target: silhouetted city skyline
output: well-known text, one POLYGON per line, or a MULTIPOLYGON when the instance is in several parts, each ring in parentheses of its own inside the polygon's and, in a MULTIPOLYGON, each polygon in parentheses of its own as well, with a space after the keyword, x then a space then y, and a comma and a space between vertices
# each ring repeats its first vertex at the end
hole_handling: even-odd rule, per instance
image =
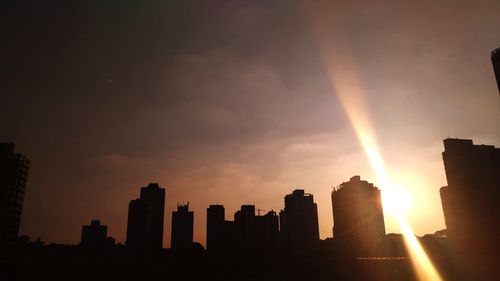
POLYGON ((0 280, 166 280, 253 280, 496 281, 500 275, 500 147, 500 80, 499 1, 360 1, 191 1, 7 1, 0 3, 0 60, 0 274, 0 280))
MULTIPOLYGON (((447 231, 454 243, 483 251, 493 250, 499 247, 491 244, 500 228, 493 225, 498 221, 495 211, 500 200, 497 187, 500 181, 498 170, 500 159, 499 149, 491 145, 474 145, 471 139, 446 138, 443 142, 445 150, 442 154, 449 185, 441 188, 442 205, 448 227, 447 231), (478 232, 485 237, 478 240, 478 232)), ((254 205, 243 205, 235 212, 233 221, 226 220, 224 205, 210 205, 207 211, 207 249, 218 251, 286 248, 299 251, 312 248, 319 240, 317 208, 312 195, 301 189, 297 189, 284 197, 284 208, 279 213, 279 217, 272 209, 263 215, 254 205)), ((364 180, 357 174, 333 189, 331 193, 334 226, 333 231, 333 238, 359 250, 366 249, 379 243, 386 234, 380 189, 364 180)), ((129 207, 126 245, 134 249, 151 250, 163 248, 164 219, 166 190, 157 183, 152 183, 140 188, 140 197, 130 201, 129 207)), ((5 217, 2 227, 4 238, 3 251, 18 238, 8 233, 17 233, 23 204, 16 198, 24 198, 29 162, 25 156, 14 152, 14 143, 1 143, 3 172, 2 176, 3 190, 13 192, 3 194, 3 202, 16 199, 10 210, 4 205, 2 210, 5 217)), ((173 249, 190 249, 193 244, 194 212, 189 210, 189 203, 185 205, 177 204, 177 211, 172 211, 171 243, 173 249)), ((83 224, 80 245, 94 248, 103 247, 116 244, 114 238, 107 236, 107 226, 101 224, 99 220, 92 220, 89 226, 83 224)))
MULTIPOLYGON (((237 257, 246 256, 256 258, 263 254, 276 259, 287 253, 295 258, 313 254, 317 259, 326 253, 342 259, 351 258, 349 267, 335 270, 332 274, 346 274, 357 280, 365 280, 368 275, 356 275, 351 268, 359 263, 352 260, 388 260, 401 272, 396 275, 409 280, 410 272, 394 262, 401 260, 411 260, 409 248, 404 246, 402 235, 385 233, 382 197, 379 189, 357 175, 331 190, 334 223, 333 237, 325 240, 319 238, 317 206, 312 195, 299 188, 284 196, 284 207, 278 215, 273 210, 261 215, 264 210, 256 209, 255 205, 243 205, 234 215, 234 220, 226 221, 224 205, 210 205, 207 210, 207 252, 214 262, 232 262, 235 269, 242 266, 237 257)), ((469 256, 500 254, 497 238, 500 225, 495 211, 500 200, 497 187, 500 182, 500 150, 491 145, 474 145, 472 140, 446 138, 443 142, 445 150, 442 154, 449 185, 441 188, 442 205, 448 229, 420 238, 430 254, 449 259, 454 255, 469 256)), ((140 188, 140 197, 130 201, 125 252, 121 244, 115 245, 115 239, 107 234, 107 226, 97 219, 91 220, 90 224, 82 226, 80 246, 81 251, 72 250, 71 246, 46 246, 40 241, 31 242, 29 237, 6 237, 2 252, 2 258, 30 253, 40 255, 40 249, 47 247, 45 251, 78 257, 92 256, 102 254, 121 255, 121 262, 143 256, 153 258, 149 254, 162 255, 164 261, 177 258, 179 254, 185 254, 192 259, 198 257, 204 252, 202 246, 193 240, 194 211, 189 211, 189 204, 177 204, 177 211, 172 212, 172 254, 166 255, 159 239, 163 236, 163 222, 164 204, 167 191, 157 183, 152 183, 140 188)), ((2 144, 2 190, 12 190, 16 194, 26 189, 27 168, 30 162, 23 155, 14 153, 14 144, 2 144)), ((11 211, 2 206, 3 215, 16 214, 14 224, 20 220, 21 201, 11 206, 11 211)), ((463 273, 457 263, 450 268, 441 266, 441 271, 450 276, 463 273)), ((17 231, 8 220, 3 219, 1 227, 3 233, 17 231)), ((473 271, 467 276, 461 276, 459 280, 475 280, 479 277, 473 271)), ((494 268, 488 270, 489 277, 496 275, 494 268)), ((155 271, 154 276, 161 277, 160 271, 155 271)), ((380 278, 388 278, 385 272, 380 278)), ((216 269, 215 274, 223 274, 216 269)), ((181 267, 190 265, 181 263, 181 267)), ((480 261, 471 260, 474 264, 480 261)))
MULTIPOLYGON (((487 241, 494 241, 500 228, 495 226, 498 219, 495 211, 500 200, 497 186, 500 184, 500 149, 492 145, 474 145, 470 139, 448 138, 442 141, 444 145, 443 160, 449 186, 441 187, 442 204, 448 228, 448 233, 457 244, 470 246, 476 249, 497 249, 491 245, 469 244, 473 241, 480 243, 487 241), (476 240, 478 230, 485 238, 476 240)), ((214 249, 260 249, 281 247, 293 249, 310 249, 319 239, 317 208, 312 195, 301 189, 297 189, 284 197, 284 209, 280 211, 279 216, 272 210, 263 215, 252 205, 243 205, 234 215, 234 221, 226 221, 224 205, 210 205, 207 211, 207 243, 214 249)), ((363 181, 357 174, 331 191, 334 221, 333 238, 364 247, 375 244, 386 234, 380 190, 367 181, 363 181)), ((166 192, 158 183, 152 183, 140 188, 140 198, 130 200, 127 231, 127 245, 133 248, 156 249, 163 249, 164 211, 166 192)), ((11 143, 0 143, 2 160, 2 213, 4 217, 2 227, 3 251, 17 238, 30 162, 24 155, 15 152, 15 145, 11 143)), ((177 211, 172 212, 172 248, 190 248, 193 243, 193 232, 194 212, 189 210, 189 203, 185 205, 177 204, 177 211)), ((101 224, 99 220, 92 220, 90 224, 82 227, 81 240, 80 245, 95 247, 113 244, 115 239, 107 236, 107 226, 101 224)))

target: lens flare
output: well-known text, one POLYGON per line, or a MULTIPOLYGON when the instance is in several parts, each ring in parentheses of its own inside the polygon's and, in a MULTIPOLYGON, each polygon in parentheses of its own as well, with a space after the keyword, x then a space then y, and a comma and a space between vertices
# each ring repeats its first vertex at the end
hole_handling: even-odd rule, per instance
POLYGON ((403 215, 408 209, 411 202, 410 197, 402 188, 392 184, 386 170, 382 155, 377 144, 375 134, 369 117, 370 115, 364 99, 361 84, 356 73, 355 65, 352 60, 353 57, 345 53, 342 54, 336 53, 336 58, 326 56, 327 69, 332 86, 340 101, 361 144, 373 170, 377 175, 382 194, 382 200, 384 211, 395 218, 403 235, 414 269, 419 280, 426 280, 441 281, 442 279, 434 266, 417 239, 412 229, 403 215))
POLYGON ((409 194, 402 187, 393 185, 389 192, 386 188, 382 193, 382 203, 383 201, 384 212, 391 216, 398 218, 400 214, 404 215, 408 212, 411 206, 411 198, 409 194))

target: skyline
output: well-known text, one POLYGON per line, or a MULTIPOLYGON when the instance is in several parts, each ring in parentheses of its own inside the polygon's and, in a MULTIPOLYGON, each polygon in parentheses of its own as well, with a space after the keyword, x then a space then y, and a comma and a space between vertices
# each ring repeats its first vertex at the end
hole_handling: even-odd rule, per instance
MULTIPOLYGON (((109 226, 107 233, 124 243, 128 200, 138 197, 137 188, 149 182, 158 182, 167 191, 164 246, 170 243, 170 215, 179 203, 189 202, 195 213, 195 240, 204 243, 205 211, 207 205, 221 203, 231 215, 243 204, 255 204, 259 209, 279 211, 283 206, 283 196, 298 187, 314 194, 318 209, 321 239, 330 237, 333 224, 330 199, 331 188, 357 175, 379 187, 376 174, 372 170, 329 82, 314 39, 316 35, 333 37, 338 55, 346 45, 356 61, 365 92, 375 133, 391 177, 412 196, 412 205, 408 211, 409 223, 419 236, 445 228, 438 188, 447 184, 441 157, 443 139, 448 136, 473 139, 476 144, 500 145, 500 114, 497 88, 490 59, 490 51, 498 47, 499 3, 491 1, 472 3, 393 3, 370 12, 370 5, 344 3, 330 10, 299 2, 282 6, 262 2, 246 3, 236 1, 218 8, 176 3, 168 7, 155 7, 139 4, 98 7, 87 4, 83 12, 75 5, 37 10, 7 9, 13 16, 2 17, 3 29, 12 43, 1 47, 3 57, 13 68, 1 72, 1 103, 12 105, 0 114, 0 140, 15 142, 18 150, 32 160, 20 233, 41 238, 47 242, 76 243, 79 239, 80 227, 94 217, 109 226), (310 14, 317 16, 324 29, 310 31, 310 14), (171 25, 186 26, 181 35, 171 25), (337 22, 330 22, 328 15, 330 11, 337 22), (171 10, 182 11, 181 15, 172 15, 171 10)), ((395 226, 386 223, 387 232, 397 232, 395 226)))
MULTIPOLYGON (((348 189, 348 190, 352 191, 350 199, 347 200, 343 199, 344 203, 348 203, 359 204, 356 200, 358 200, 362 197, 353 200, 353 198, 358 198, 355 196, 359 196, 359 186, 364 186, 363 188, 373 189, 377 191, 376 192, 375 198, 369 199, 365 196, 363 200, 376 200, 369 204, 375 203, 375 205, 366 205, 366 209, 360 210, 359 209, 360 213, 365 212, 361 217, 365 217, 370 214, 371 211, 376 211, 377 200, 379 205, 383 210, 378 210, 380 211, 378 219, 383 219, 380 223, 383 229, 379 229, 379 233, 381 230, 383 234, 381 237, 377 231, 371 231, 375 236, 379 235, 379 238, 386 235, 386 229, 384 226, 384 217, 393 215, 393 216, 397 214, 397 217, 401 218, 405 217, 404 213, 398 213, 401 212, 405 212, 405 207, 398 204, 396 206, 392 206, 395 202, 387 202, 390 204, 388 206, 382 203, 380 195, 380 190, 372 184, 364 180, 362 182, 359 175, 354 175, 356 176, 351 177, 349 181, 344 182, 337 186, 333 188, 331 192, 332 196, 332 205, 337 204, 337 208, 344 208, 350 206, 348 205, 339 204, 343 202, 337 200, 337 203, 334 203, 334 194, 340 190, 348 189), (345 187, 348 185, 355 185, 352 187, 345 187), (386 212, 383 215, 382 212, 386 212)), ((253 216, 256 218, 265 218, 267 215, 272 214, 277 215, 273 208, 265 214, 261 215, 260 213, 262 212, 266 213, 266 211, 259 208, 256 209, 254 204, 245 204, 241 205, 241 209, 235 212, 232 220, 230 215, 223 218, 226 222, 235 222, 237 219, 238 213, 242 212, 243 209, 250 207, 253 211, 253 216)), ((166 197, 166 191, 160 187, 159 187, 158 183, 150 183, 145 187, 140 188, 141 199, 134 199, 130 201, 130 205, 131 204, 136 201, 145 199, 142 198, 144 191, 155 191, 149 189, 159 189, 154 192, 160 191, 164 196, 160 198, 166 197)), ((100 218, 92 218, 91 223, 93 226, 95 222, 96 225, 104 228, 104 238, 103 243, 107 239, 111 239, 114 246, 115 238, 112 236, 106 236, 107 229, 107 225, 100 226, 100 218)), ((177 204, 177 210, 172 211, 172 220, 182 209, 187 215, 189 208, 189 201, 185 206, 180 203, 177 204)), ((295 193, 304 195, 304 190, 299 190, 295 189, 293 192, 284 196, 285 206, 280 210, 279 215, 281 220, 282 213, 286 208, 286 204, 287 198, 291 196, 297 194, 295 193)), ((458 141, 460 143, 468 143, 472 145, 474 141, 466 139, 448 138, 442 141, 446 148, 446 142, 454 141, 458 141)), ((341 239, 354 239, 354 241, 357 239, 361 239, 363 231, 363 228, 359 228, 357 234, 358 236, 352 234, 345 237, 343 235, 341 239)), ((406 230, 411 232, 407 233, 403 233, 404 229, 401 227, 401 233, 396 233, 401 235, 408 235, 415 236, 412 229, 408 228, 409 226, 410 225, 405 224, 406 230)), ((345 230, 349 228, 346 220, 349 216, 346 217, 342 217, 342 223, 341 227, 345 230)), ((480 147, 488 147, 491 151, 496 149, 494 145, 478 144, 474 144, 475 146, 480 147)), ((189 211, 191 218, 191 238, 193 231, 194 211, 189 211)), ((130 222, 130 214, 131 210, 129 204, 128 224, 127 222, 128 227, 126 232, 127 238, 130 234, 129 232, 130 222)), ((85 229, 89 227, 89 225, 83 225, 81 241, 78 245, 84 242, 84 237, 85 229)), ((208 215, 208 210, 212 207, 220 207, 224 210, 224 205, 215 204, 211 204, 207 210, 208 215)), ((315 210, 317 207, 312 198, 313 194, 306 193, 305 192, 306 196, 311 196, 311 202, 314 206, 315 210)), ((126 239, 123 243, 117 242, 121 244, 130 247, 126 239)), ((330 238, 335 237, 335 228, 333 228, 333 237, 326 237, 327 239, 330 238)), ((174 232, 174 227, 172 224, 170 233, 173 234, 174 232)), ((162 217, 161 224, 165 229, 164 224, 163 214, 162 217)), ((164 236, 166 235, 167 229, 162 230, 164 236)), ((404 198, 390 198, 391 200, 400 199, 406 199, 404 198)), ((356 219, 354 215, 354 217, 351 216, 354 214, 350 213, 351 219, 356 219)), ((191 244, 196 243, 200 242, 191 240, 191 244)), ((320 222, 319 221, 316 214, 316 219, 312 221, 320 222)), ((281 234, 283 226, 279 226, 281 234)), ((368 226, 371 227, 375 227, 369 223, 368 226)), ((395 233, 387 233, 388 236, 395 233)), ((376 217, 377 217, 377 213, 372 214, 376 217)), ((205 232, 205 237, 207 237, 207 232, 205 232)), ((53 242, 52 243, 59 244, 61 243, 53 242)), ((351 212, 355 210, 351 208, 351 212)), ((441 190, 441 197, 442 195, 442 188, 441 190)), ((335 212, 333 209, 332 211, 334 214, 335 212)), ((134 219, 134 226, 136 222, 134 219)), ((340 235, 336 238, 339 239, 340 235)), ((348 213, 342 213, 345 215, 348 213)), ((334 220, 334 226, 335 224, 335 218, 334 220)), ((432 234, 431 232, 426 234, 432 234)), ((206 246, 206 240, 205 242, 205 248, 206 246)), ((442 230, 447 230, 446 228, 442 230)), ((22 236, 24 234, 19 234, 22 236)), ((369 221, 372 222, 373 220, 369 221)), ((100 232, 101 230, 97 231, 100 232)))

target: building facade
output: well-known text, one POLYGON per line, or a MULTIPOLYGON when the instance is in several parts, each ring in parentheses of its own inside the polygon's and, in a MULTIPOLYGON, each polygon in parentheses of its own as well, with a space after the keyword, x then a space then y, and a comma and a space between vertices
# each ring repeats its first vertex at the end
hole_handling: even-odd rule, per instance
POLYGON ((127 231, 126 244, 127 247, 138 249, 142 249, 146 248, 146 242, 150 236, 150 216, 151 212, 150 204, 142 200, 138 199, 135 199, 130 201, 128 209, 127 231))
POLYGON ((474 145, 472 140, 464 139, 453 139, 449 138, 444 140, 445 149, 442 154, 448 185, 440 189, 443 210, 449 238, 458 249, 469 252, 500 252, 500 245, 499 241, 500 233, 500 149, 490 145, 474 145))
POLYGON ((264 251, 276 249, 278 245, 278 237, 279 231, 278 218, 275 212, 271 211, 263 215, 255 215, 255 205, 242 205, 240 209, 234 213, 234 221, 226 221, 224 215, 225 211, 223 205, 210 205, 207 211, 207 250, 216 252, 241 251, 249 252, 258 251, 264 251))
POLYGON ((332 191, 331 195, 333 215, 334 220, 333 235, 334 239, 350 249, 353 253, 360 254, 358 253, 368 254, 374 251, 376 246, 380 245, 385 236, 385 227, 381 196, 380 190, 370 183, 366 181, 362 181, 359 176, 354 176, 347 182, 342 183, 332 191))
POLYGON ((234 222, 236 230, 235 237, 237 242, 236 247, 239 249, 251 249, 255 247, 255 211, 255 205, 242 205, 240 209, 235 213, 234 218, 234 222))
POLYGON ((7 255, 11 250, 16 242, 18 235, 27 183, 30 161, 23 155, 15 152, 15 145, 12 143, 1 143, 0 146, 0 255, 7 255))
POLYGON ((259 215, 255 217, 255 248, 257 249, 272 250, 278 248, 279 224, 278 216, 275 212, 271 210, 264 215, 259 215))
POLYGON ((210 205, 207 209, 207 220, 206 243, 206 247, 208 251, 216 251, 222 248, 224 243, 224 239, 223 234, 224 236, 225 222, 225 209, 223 205, 210 205))
POLYGON ((184 205, 177 205, 177 211, 172 212, 172 218, 171 241, 171 248, 174 250, 181 250, 188 249, 192 248, 193 244, 193 234, 194 216, 194 212, 189 211, 189 204, 184 205))
POLYGON ((298 189, 285 196, 285 207, 281 213, 280 211, 280 227, 281 235, 285 241, 284 246, 294 252, 300 252, 313 248, 319 241, 319 225, 318 220, 317 205, 314 201, 312 194, 305 193, 304 190, 298 189))
POLYGON ((140 198, 132 200, 129 204, 128 214, 127 235, 126 245, 133 248, 148 250, 158 250, 163 248, 164 209, 165 207, 165 189, 161 188, 157 183, 151 183, 146 187, 142 187, 140 193, 140 198))

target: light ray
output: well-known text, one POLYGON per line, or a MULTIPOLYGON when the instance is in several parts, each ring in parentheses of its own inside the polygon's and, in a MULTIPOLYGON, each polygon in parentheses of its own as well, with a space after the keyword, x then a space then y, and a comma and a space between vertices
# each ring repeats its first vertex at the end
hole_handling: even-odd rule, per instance
POLYGON ((382 201, 384 212, 388 213, 397 219, 400 229, 402 233, 415 271, 419 280, 424 281, 442 281, 441 277, 422 247, 404 216, 404 204, 400 203, 404 200, 408 200, 402 194, 402 189, 392 184, 377 143, 374 129, 371 123, 369 111, 364 99, 360 81, 356 73, 355 65, 352 60, 353 57, 345 53, 341 54, 337 53, 335 58, 326 56, 327 69, 332 86, 340 101, 344 110, 347 115, 359 141, 362 146, 371 166, 378 178, 382 194, 382 201))

